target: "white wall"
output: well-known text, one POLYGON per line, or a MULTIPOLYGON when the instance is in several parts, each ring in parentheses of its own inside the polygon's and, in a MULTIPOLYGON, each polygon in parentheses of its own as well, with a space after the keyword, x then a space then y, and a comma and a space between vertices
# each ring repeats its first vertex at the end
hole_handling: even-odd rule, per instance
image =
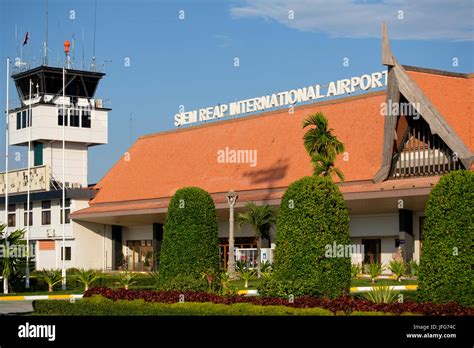
MULTIPOLYGON (((74 267, 82 268, 103 270, 111 267, 112 263, 112 244, 110 227, 105 226, 107 225, 88 222, 71 221, 74 233, 75 241, 73 252, 75 254, 74 263, 74 267)), ((88 206, 88 200, 74 200, 74 207, 73 211, 82 209, 88 206)))
POLYGON ((391 214, 387 215, 374 215, 354 216, 350 216, 350 229, 351 237, 370 237, 393 236, 398 238, 399 231, 399 227, 398 214, 391 214))
MULTIPOLYGON (((65 147, 65 165, 65 182, 72 183, 77 183, 86 188, 88 184, 88 148, 87 144, 81 143, 66 142, 65 147)), ((63 161, 62 142, 56 141, 43 144, 43 163, 50 166, 52 175, 57 181, 62 182, 63 178, 63 161)))

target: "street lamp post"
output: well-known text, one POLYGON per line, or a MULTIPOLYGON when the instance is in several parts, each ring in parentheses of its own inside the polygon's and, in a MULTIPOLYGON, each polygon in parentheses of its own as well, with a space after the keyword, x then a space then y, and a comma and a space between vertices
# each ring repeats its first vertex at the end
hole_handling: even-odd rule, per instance
POLYGON ((234 208, 238 198, 238 195, 232 190, 226 194, 227 201, 229 205, 230 210, 229 221, 229 240, 228 242, 229 246, 228 261, 227 268, 227 272, 230 278, 233 279, 235 278, 234 255, 234 208))

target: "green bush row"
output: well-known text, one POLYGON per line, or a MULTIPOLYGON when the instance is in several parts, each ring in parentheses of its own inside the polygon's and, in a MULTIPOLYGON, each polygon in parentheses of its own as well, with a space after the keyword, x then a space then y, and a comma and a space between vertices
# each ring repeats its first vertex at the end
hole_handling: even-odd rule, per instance
POLYGON ((151 303, 143 300, 136 300, 132 301, 120 300, 114 302, 101 296, 93 296, 93 297, 75 301, 74 303, 67 301, 48 301, 46 300, 34 301, 33 305, 36 315, 87 316, 119 316, 123 315, 130 316, 218 316, 277 316, 300 315, 327 316, 333 315, 330 311, 320 308, 315 308, 301 309, 284 306, 262 306, 245 303, 230 304, 196 303, 182 303, 168 304, 155 302, 151 303))

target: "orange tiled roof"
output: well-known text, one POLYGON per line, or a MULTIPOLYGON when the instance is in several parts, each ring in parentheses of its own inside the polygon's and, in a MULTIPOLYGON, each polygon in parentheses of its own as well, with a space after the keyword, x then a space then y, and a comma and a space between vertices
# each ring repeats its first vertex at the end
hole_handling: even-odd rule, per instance
MULTIPOLYGON (((297 179, 312 172, 310 160, 303 146, 302 138, 305 131, 301 127, 302 122, 310 113, 323 112, 335 134, 345 145, 348 156, 348 162, 339 157, 336 164, 346 176, 346 182, 371 180, 379 168, 381 161, 383 134, 383 118, 380 114, 380 105, 385 99, 385 90, 342 99, 311 104, 295 108, 293 115, 284 109, 261 114, 170 131, 141 137, 128 151, 128 158, 122 156, 96 187, 99 191, 90 205, 171 197, 177 189, 187 186, 198 186, 212 193, 226 192, 231 188, 238 191, 284 188, 297 179), (247 164, 222 164, 217 162, 217 151, 226 149, 257 150, 257 166, 251 167, 247 164)), ((469 148, 474 149, 474 137, 472 129, 474 78, 455 77, 416 71, 408 72, 469 148)))

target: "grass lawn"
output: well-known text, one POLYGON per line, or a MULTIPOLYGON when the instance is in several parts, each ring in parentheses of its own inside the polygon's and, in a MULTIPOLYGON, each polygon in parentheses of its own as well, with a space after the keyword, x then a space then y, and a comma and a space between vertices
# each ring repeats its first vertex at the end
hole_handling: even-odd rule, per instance
MULTIPOLYGON (((68 301, 35 301, 34 306, 35 312, 27 315, 43 316, 48 315, 87 316, 118 316, 122 315, 133 316, 250 316, 333 316, 331 311, 321 308, 295 308, 284 306, 264 306, 247 303, 225 304, 216 304, 208 302, 202 303, 193 302, 168 304, 155 302, 146 302, 143 300, 136 300, 132 301, 120 300, 114 302, 101 296, 94 296, 94 297, 76 301, 72 303, 68 301)), ((354 312, 353 315, 373 315, 378 316, 391 314, 380 312, 354 312)))
POLYGON ((373 284, 369 278, 358 278, 356 279, 352 279, 351 282, 351 287, 356 287, 377 286, 382 286, 380 285, 386 286, 407 285, 417 285, 419 281, 415 280, 405 280, 405 279, 400 282, 392 279, 376 279, 374 284, 373 284))
POLYGON ((258 279, 254 278, 254 279, 249 280, 248 284, 248 288, 245 288, 245 282, 242 280, 236 280, 231 283, 239 290, 256 290, 259 285, 263 282, 263 279, 258 279))

